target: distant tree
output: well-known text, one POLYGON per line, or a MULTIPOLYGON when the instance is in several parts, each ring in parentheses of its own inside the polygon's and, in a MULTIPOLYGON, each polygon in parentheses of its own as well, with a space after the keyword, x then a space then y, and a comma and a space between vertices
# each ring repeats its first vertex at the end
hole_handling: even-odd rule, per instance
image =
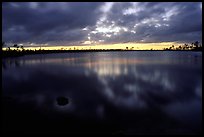
POLYGON ((192 46, 194 46, 194 43, 191 43, 192 46))
POLYGON ((179 50, 183 49, 181 48, 183 47, 179 46, 179 50))
POLYGON ((190 46, 187 44, 186 45, 186 48, 188 51, 190 46))
POLYGON ((183 49, 183 50, 187 50, 188 48, 188 44, 184 44, 183 49))
POLYGON ((193 48, 193 42, 190 47, 189 45, 190 50, 194 49, 193 48))
POLYGON ((174 45, 172 45, 172 49, 174 49, 174 45))
POLYGON ((195 47, 198 48, 199 44, 199 42, 197 41, 195 42, 194 43, 195 47))
POLYGON ((23 46, 19 47, 23 50, 21 51, 24 51, 24 47, 23 46))
POLYGON ((185 46, 184 47, 183 45, 182 50, 185 50, 185 46))
POLYGON ((8 47, 8 51, 10 51, 10 47, 8 47))
POLYGON ((18 47, 17 43, 16 45, 15 43, 13 47, 18 47))

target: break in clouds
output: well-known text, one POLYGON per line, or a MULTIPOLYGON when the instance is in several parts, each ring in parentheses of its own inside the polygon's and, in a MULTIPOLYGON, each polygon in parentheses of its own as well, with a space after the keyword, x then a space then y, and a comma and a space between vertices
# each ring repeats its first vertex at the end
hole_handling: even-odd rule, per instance
POLYGON ((2 40, 6 42, 17 43, 29 43, 55 45, 78 45, 115 43, 138 42, 185 42, 202 41, 202 2, 157 2, 121 2, 123 3, 115 2, 58 2, 4 2, 2 5, 2 40))

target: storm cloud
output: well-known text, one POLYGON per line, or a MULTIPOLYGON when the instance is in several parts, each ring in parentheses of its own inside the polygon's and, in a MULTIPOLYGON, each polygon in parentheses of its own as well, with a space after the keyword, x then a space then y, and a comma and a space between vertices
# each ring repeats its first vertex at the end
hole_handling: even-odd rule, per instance
POLYGON ((112 3, 110 2, 4 2, 2 5, 2 38, 4 42, 21 43, 30 43, 56 45, 79 45, 88 41, 89 44, 96 43, 114 43, 137 42, 183 42, 202 41, 202 2, 151 2, 125 2, 121 3, 117 2, 112 3))

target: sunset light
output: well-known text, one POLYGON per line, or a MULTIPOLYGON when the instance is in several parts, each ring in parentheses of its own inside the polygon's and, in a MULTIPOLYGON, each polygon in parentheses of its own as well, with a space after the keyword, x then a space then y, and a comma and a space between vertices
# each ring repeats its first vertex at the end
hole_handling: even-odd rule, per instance
POLYGON ((202 135, 202 60, 202 2, 2 2, 2 46, 1 50, 2 64, 2 133, 6 135, 63 135, 69 136, 73 134, 88 135, 156 135, 202 135))

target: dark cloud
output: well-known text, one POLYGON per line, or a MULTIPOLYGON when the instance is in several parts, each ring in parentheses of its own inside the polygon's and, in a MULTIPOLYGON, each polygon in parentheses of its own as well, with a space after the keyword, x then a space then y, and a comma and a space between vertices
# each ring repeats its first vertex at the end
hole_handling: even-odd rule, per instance
POLYGON ((102 40, 106 43, 141 42, 190 42, 198 40, 202 42, 202 8, 200 2, 184 3, 186 2, 161 2, 121 3, 96 3, 86 2, 88 3, 76 2, 71 3, 69 2, 33 2, 25 3, 27 2, 11 3, 4 2, 2 5, 2 26, 3 40, 7 42, 17 42, 21 43, 26 42, 55 44, 55 45, 66 44, 66 45, 79 44, 88 40, 88 36, 90 36, 91 40, 97 41, 102 40), (87 28, 85 32, 84 28, 87 28))
MULTIPOLYGON (((97 19, 100 12, 96 9, 103 3, 4 3, 3 6, 3 37, 5 40, 18 42, 25 41, 33 41, 37 40, 36 42, 40 41, 49 42, 45 39, 49 40, 53 39, 54 40, 59 39, 57 40, 62 40, 62 38, 70 40, 69 37, 73 38, 73 34, 76 37, 81 36, 81 34, 76 34, 72 30, 82 29, 87 26, 91 26, 95 25, 97 19), (63 36, 61 33, 68 34, 63 36), (29 39, 26 39, 28 35, 29 35, 29 39), (39 41, 39 37, 42 36, 39 41), (14 38, 17 36, 18 38, 14 38)), ((74 39, 79 40, 75 38, 74 39)))
MULTIPOLYGON (((202 35, 197 34, 201 34, 202 26, 202 14, 201 3, 167 3, 161 2, 159 3, 136 3, 135 6, 131 5, 129 7, 123 8, 125 10, 121 10, 122 4, 118 8, 118 4, 115 4, 112 9, 108 14, 108 20, 112 20, 116 22, 116 24, 120 26, 127 27, 130 31, 135 29, 136 33, 131 33, 131 37, 129 34, 125 35, 126 40, 131 42, 133 37, 135 39, 133 41, 148 42, 176 41, 181 42, 188 42, 198 40, 202 40, 202 35), (135 24, 138 26, 134 28, 135 24)), ((124 37, 124 33, 120 33, 117 38, 124 37)), ((110 37, 107 41, 113 41, 110 37)), ((119 42, 121 42, 119 38, 119 42)))

